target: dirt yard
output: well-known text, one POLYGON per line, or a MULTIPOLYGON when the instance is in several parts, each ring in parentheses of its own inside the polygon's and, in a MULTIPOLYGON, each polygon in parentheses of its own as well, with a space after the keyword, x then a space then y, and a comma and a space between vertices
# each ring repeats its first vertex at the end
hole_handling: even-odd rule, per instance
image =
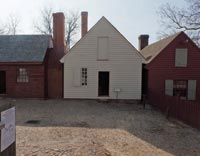
POLYGON ((109 103, 109 104, 92 101, 74 101, 52 100, 43 101, 37 100, 17 100, 12 102, 16 104, 17 136, 17 156, 200 156, 200 131, 180 123, 169 121, 160 113, 149 107, 145 110, 139 105, 109 103))

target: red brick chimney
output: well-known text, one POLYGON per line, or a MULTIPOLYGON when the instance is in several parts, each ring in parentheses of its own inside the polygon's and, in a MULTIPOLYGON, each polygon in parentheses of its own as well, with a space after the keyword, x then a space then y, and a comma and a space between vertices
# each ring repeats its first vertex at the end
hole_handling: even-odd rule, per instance
POLYGON ((81 19, 82 25, 81 30, 82 28, 81 32, 82 30, 82 37, 83 37, 87 34, 88 30, 88 12, 84 12, 86 11, 82 12, 81 13, 81 19))
POLYGON ((139 51, 146 47, 147 46, 148 46, 149 39, 149 35, 145 34, 144 35, 140 35, 138 38, 139 44, 139 48, 138 46, 139 51))
POLYGON ((57 55, 59 60, 66 52, 66 48, 65 35, 65 18, 63 13, 61 12, 57 12, 59 13, 53 13, 53 42, 54 48, 56 52, 56 57, 57 55))

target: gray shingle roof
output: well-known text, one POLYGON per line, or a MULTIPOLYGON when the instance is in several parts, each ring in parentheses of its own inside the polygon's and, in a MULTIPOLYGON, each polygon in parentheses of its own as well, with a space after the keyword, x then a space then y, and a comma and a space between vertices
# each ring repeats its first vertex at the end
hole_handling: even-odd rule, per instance
POLYGON ((42 62, 45 56, 47 48, 49 47, 50 39, 51 41, 51 36, 49 35, 0 35, 0 62, 42 62))
POLYGON ((145 48, 140 51, 140 52, 145 58, 147 62, 148 63, 152 61, 159 53, 177 37, 181 32, 177 33, 173 35, 163 39, 150 45, 145 47, 145 48))

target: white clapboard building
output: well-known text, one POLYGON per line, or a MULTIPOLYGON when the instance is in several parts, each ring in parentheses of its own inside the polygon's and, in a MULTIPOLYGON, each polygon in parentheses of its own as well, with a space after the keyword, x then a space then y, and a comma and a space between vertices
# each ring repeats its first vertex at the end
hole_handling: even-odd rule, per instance
POLYGON ((141 100, 141 86, 142 66, 143 58, 140 54, 126 38, 103 16, 87 33, 87 12, 82 12, 82 37, 79 42, 77 42, 61 60, 64 65, 64 98, 73 99, 112 99, 135 100, 141 100))

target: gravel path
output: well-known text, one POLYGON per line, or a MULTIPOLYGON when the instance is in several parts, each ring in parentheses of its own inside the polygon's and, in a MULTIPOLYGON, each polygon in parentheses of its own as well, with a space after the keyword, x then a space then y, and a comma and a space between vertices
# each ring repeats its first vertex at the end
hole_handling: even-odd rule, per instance
POLYGON ((17 156, 99 156, 179 156, 200 156, 200 131, 197 130, 178 122, 173 121, 168 121, 163 115, 149 107, 144 111, 140 105, 120 104, 112 103, 106 104, 93 101, 81 101, 49 100, 45 101, 35 100, 19 100, 13 101, 16 105, 17 117, 17 156))

